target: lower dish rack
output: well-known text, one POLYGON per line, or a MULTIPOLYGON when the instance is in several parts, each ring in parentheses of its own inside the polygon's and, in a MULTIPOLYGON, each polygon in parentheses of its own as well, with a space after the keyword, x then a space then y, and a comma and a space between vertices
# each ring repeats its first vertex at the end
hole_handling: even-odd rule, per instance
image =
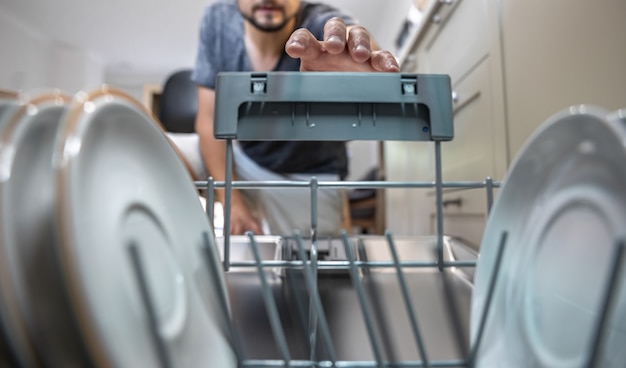
MULTIPOLYGON (((245 235, 218 239, 230 297, 221 304, 231 306, 230 332, 241 367, 475 367, 500 270, 500 263, 506 246, 507 234, 502 234, 487 294, 487 300, 476 324, 475 335, 470 334, 470 315, 474 270, 479 255, 461 240, 440 234, 429 236, 393 236, 388 230, 384 236, 350 236, 344 231, 341 237, 303 238, 298 232, 289 237, 245 235)), ((487 190, 487 210, 491 208, 494 189, 502 184, 488 178, 482 182, 318 182, 271 183, 232 182, 233 188, 260 188, 309 185, 312 191, 319 187, 424 188, 437 187, 487 190)), ((597 367, 596 361, 606 329, 608 311, 614 302, 624 247, 623 241, 617 247, 601 303, 601 316, 594 326, 586 367, 597 367)), ((212 190, 226 185, 210 181, 196 182, 197 188, 212 190)), ((439 207, 438 221, 443 221, 439 207)))
MULTIPOLYGON (((205 334, 199 339, 197 334, 182 344, 163 333, 159 313, 168 308, 162 302, 171 298, 166 293, 154 294, 155 274, 161 275, 162 266, 172 259, 166 236, 154 238, 156 223, 147 208, 133 203, 131 217, 124 206, 108 218, 110 224, 118 224, 118 213, 125 215, 127 228, 145 230, 130 233, 128 238, 99 241, 91 233, 102 226, 102 221, 76 222, 82 227, 91 226, 85 242, 63 241, 46 248, 47 242, 33 244, 47 251, 26 260, 55 259, 50 254, 72 254, 79 249, 90 256, 87 262, 66 262, 89 271, 77 275, 89 275, 94 269, 88 266, 102 265, 102 257, 93 257, 93 250, 112 249, 109 244, 122 243, 114 255, 106 258, 110 262, 91 281, 115 278, 116 266, 121 264, 125 275, 108 289, 114 291, 105 303, 96 303, 98 318, 84 319, 110 326, 109 316, 129 316, 138 328, 120 322, 106 341, 122 342, 128 363, 115 363, 115 359, 93 361, 84 345, 90 340, 76 330, 75 307, 80 303, 55 305, 47 292, 56 281, 69 287, 52 296, 63 302, 70 287, 86 278, 75 276, 64 278, 59 274, 71 274, 75 268, 63 268, 52 262, 45 267, 29 267, 38 262, 14 262, 33 274, 34 288, 24 288, 37 298, 41 321, 52 324, 43 344, 36 347, 48 349, 42 358, 46 365, 83 366, 153 366, 162 368, 212 365, 237 367, 475 367, 508 366, 508 360, 485 363, 482 355, 497 343, 510 344, 487 327, 500 326, 490 317, 510 307, 493 301, 507 281, 509 251, 527 244, 514 239, 514 231, 489 231, 481 247, 481 264, 477 253, 461 240, 446 236, 443 225, 443 189, 485 190, 488 214, 494 203, 494 190, 502 185, 490 178, 476 182, 443 182, 441 163, 441 142, 452 138, 449 92, 449 80, 407 75, 364 75, 288 74, 249 75, 243 74, 233 75, 232 85, 253 95, 226 93, 227 103, 238 102, 237 109, 243 116, 244 129, 238 132, 239 117, 224 120, 233 125, 217 129, 217 136, 227 140, 226 164, 226 180, 218 183, 211 179, 195 182, 195 188, 188 182, 183 166, 157 129, 140 114, 132 114, 127 103, 112 106, 120 111, 126 111, 132 119, 123 120, 125 125, 137 127, 138 136, 145 137, 149 133, 168 149, 146 156, 169 159, 179 174, 174 186, 187 185, 189 190, 181 195, 168 197, 167 205, 158 204, 161 212, 183 221, 196 221, 195 230, 178 233, 193 236, 181 238, 179 249, 186 273, 180 273, 173 266, 174 284, 183 285, 184 278, 195 281, 193 287, 216 292, 197 295, 193 317, 204 317, 207 310, 215 323, 214 328, 200 328, 205 334), (232 139, 255 137, 258 131, 248 118, 278 116, 281 125, 278 133, 292 132, 296 139, 306 139, 312 131, 316 138, 333 137, 336 126, 328 123, 337 116, 316 115, 323 111, 300 101, 265 105, 264 101, 276 103, 272 90, 277 86, 290 91, 289 98, 314 100, 320 96, 306 94, 309 88, 299 88, 300 95, 285 87, 311 84, 323 92, 330 79, 344 81, 331 97, 344 105, 317 101, 345 118, 339 120, 340 139, 346 139, 351 134, 362 139, 389 139, 429 140, 435 143, 435 182, 365 182, 319 181, 313 177, 310 181, 246 182, 232 180, 232 139), (321 237, 316 232, 317 205, 315 199, 319 188, 362 188, 383 189, 406 188, 435 190, 437 231, 435 236, 404 236, 387 233, 383 236, 352 236, 344 232, 338 237, 321 237), (311 196, 311 237, 304 237, 297 232, 289 236, 262 236, 249 233, 245 236, 230 236, 228 230, 218 241, 208 223, 214 223, 214 190, 225 190, 225 229, 229 229, 230 193, 232 189, 260 189, 277 187, 309 188, 311 196), (133 306, 116 314, 109 309, 112 304, 127 297, 118 285, 133 283, 133 306), (341 99, 363 81, 369 81, 363 95, 357 95, 356 102, 341 99), (207 192, 207 222, 199 208, 196 188, 207 192), (189 351, 173 351, 180 344, 203 352, 193 364, 189 363, 189 351), (121 337, 140 331, 141 344, 128 343, 121 337), (211 358, 226 352, 229 364, 215 364, 211 358), (178 215, 197 205, 197 216, 193 219, 178 215), (54 356, 87 363, 64 364, 54 356), (388 90, 394 90, 393 101, 386 100, 388 90), (160 248, 142 248, 153 242, 160 248), (63 252, 51 253, 57 245, 63 252), (93 241, 98 247, 84 248, 93 241), (59 332, 69 332, 69 339, 59 332), (480 293, 482 300, 475 302, 480 293), (201 247, 191 247, 192 242, 201 247)), ((558 348, 568 344, 581 351, 581 363, 564 367, 623 367, 626 357, 622 348, 626 332, 623 315, 624 295, 623 271, 625 242, 622 233, 615 232, 601 242, 616 240, 602 255, 611 262, 601 263, 603 270, 593 287, 598 293, 596 314, 587 319, 580 348, 567 339, 558 348), (610 361, 601 356, 608 350, 611 354, 610 361)), ((607 122, 603 115, 584 115, 580 112, 559 126, 582 120, 595 122, 594 128, 605 126, 612 133, 619 133, 619 139, 613 141, 621 151, 626 133, 626 111, 619 115, 622 120, 607 122)), ((9 338, 5 322, 14 322, 12 303, 0 320, 0 366, 16 366, 3 360, 22 353, 8 345, 17 342, 9 338)), ((585 158, 600 151, 602 147, 589 140, 589 130, 577 129, 583 140, 571 139, 578 153, 585 158)), ((568 263, 564 259, 545 264, 543 269, 558 270, 534 281, 540 283, 560 278, 558 262, 568 263)), ((194 325, 198 320, 173 318, 175 329, 194 325)), ((89 180, 90 188, 100 194, 105 187, 100 180, 89 180)), ((72 296, 86 304, 86 292, 74 287, 72 296)), ((85 126, 93 128, 101 115, 91 115, 85 126)), ((555 367, 549 364, 523 364, 529 360, 522 360, 515 367, 538 366, 555 367)), ((154 172, 168 176, 171 172, 153 164, 154 172)), ((58 232, 68 234, 79 233, 72 225, 58 232)), ((115 100, 111 94, 99 100, 111 105, 115 100)), ((124 147, 135 150, 135 140, 129 139, 124 147)), ((589 265, 586 255, 597 251, 592 247, 579 264, 589 265)), ((85 206, 82 213, 92 214, 96 206, 85 206)), ((67 215, 64 211, 45 213, 52 222, 53 214, 67 215)), ((177 299, 183 307, 187 299, 182 292, 177 299)), ((90 341, 98 352, 106 346, 90 341)), ((99 296, 102 289, 95 287, 87 289, 99 296)), ((548 148, 553 147, 553 136, 549 136, 548 148)), ((589 228, 583 227, 575 235, 585 233, 589 228)), ((55 238, 49 225, 50 234, 41 238, 55 238)), ((59 186, 70 193, 72 186, 59 186)), ((16 327, 14 332, 32 332, 16 327)), ((541 160, 548 156, 537 150, 541 160)), ((561 309, 553 308, 549 312, 561 313, 561 309)), ((91 112, 78 104, 79 111, 91 112)), ((623 163, 618 156, 617 171, 623 163)), ((599 165, 596 159, 590 166, 594 168, 599 165)), ((561 328, 562 324, 553 323, 551 327, 561 328)), ((39 329, 31 335, 40 338, 39 329)), ((93 328, 83 321, 82 328, 93 328)), ((605 179, 608 175, 589 176, 605 179)), ((578 331, 576 325, 566 331, 578 331)), ((619 192, 625 185, 615 185, 619 192)), ((143 149, 160 145, 148 144, 143 149)), ((584 291, 585 286, 573 285, 584 291)), ((512 188, 508 184, 502 191, 512 188)), ((527 268, 519 267, 526 274, 527 268)))
MULTIPOLYGON (((341 237, 304 238, 297 233, 289 237, 247 235, 217 238, 225 268, 230 300, 222 302, 232 307, 231 332, 242 367, 471 367, 478 344, 470 345, 469 332, 473 271, 478 254, 461 240, 442 235, 428 236, 393 236, 389 231, 383 236, 350 236, 344 232, 341 237)), ((317 182, 313 178, 311 182, 271 183, 232 182, 233 188, 260 188, 309 185, 312 191, 321 187, 399 188, 404 187, 431 188, 439 184, 423 182, 317 182)), ((501 184, 488 178, 485 182, 447 182, 440 185, 452 188, 481 188, 488 191, 487 198, 493 198, 493 190, 501 184)), ((209 181, 196 183, 198 188, 207 189, 209 194, 226 184, 209 181)), ((207 204, 208 216, 212 217, 211 206, 207 204)), ((316 216, 314 205, 311 216, 316 216)), ((207 203, 213 203, 210 195, 207 203)))

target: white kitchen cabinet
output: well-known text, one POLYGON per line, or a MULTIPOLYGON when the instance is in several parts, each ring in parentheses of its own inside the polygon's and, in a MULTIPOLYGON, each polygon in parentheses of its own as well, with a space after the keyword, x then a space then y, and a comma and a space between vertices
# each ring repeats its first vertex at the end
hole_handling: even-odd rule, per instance
MULTIPOLYGON (((454 111, 455 141, 442 143, 444 181, 484 180, 487 175, 497 180, 503 180, 508 167, 530 134, 551 115, 569 106, 583 103, 598 105, 612 110, 626 106, 626 23, 622 20, 626 12, 626 0, 600 0, 592 2, 577 0, 431 0, 424 9, 423 23, 410 34, 406 46, 398 55, 403 71, 421 73, 441 73, 450 75, 455 96, 454 111)), ((485 190, 445 190, 444 233, 459 236, 479 245, 487 215, 485 190)), ((434 190, 418 191, 408 189, 395 195, 397 205, 401 205, 399 197, 411 202, 404 209, 396 207, 387 209, 387 224, 394 233, 431 234, 436 232, 434 190)), ((419 158, 410 169, 387 159, 387 180, 432 180, 434 171, 433 144, 426 145, 386 142, 385 148, 400 163, 403 155, 419 158)))
POLYGON ((420 73, 444 73, 449 75, 453 81, 458 81, 482 60, 489 53, 488 30, 488 25, 484 20, 487 14, 489 0, 472 0, 470 1, 455 1, 443 2, 429 18, 430 25, 424 35, 420 47, 421 51, 417 66, 420 73))
POLYGON ((573 0, 507 0, 501 2, 504 70, 509 146, 509 156, 514 157, 530 134, 543 122, 556 112, 575 104, 592 104, 613 110, 626 107, 626 0, 597 0, 593 1, 573 0))
MULTIPOLYGON (((498 172, 498 162, 505 162, 504 147, 495 143, 502 138, 504 132, 497 129, 497 125, 502 125, 502 121, 494 121, 491 112, 493 97, 492 87, 489 82, 490 58, 488 57, 481 62, 467 77, 452 86, 455 97, 454 107, 455 139, 442 145, 443 181, 482 181, 498 172)), ((486 191, 482 189, 468 189, 464 190, 452 189, 444 191, 444 228, 447 234, 461 236, 475 246, 479 245, 487 218, 486 191)), ((436 233, 436 223, 431 221, 430 232, 436 233)), ((435 218, 436 210, 433 204, 431 220, 435 218)))
POLYGON ((465 78, 458 82, 453 84, 453 94, 454 130, 455 136, 452 141, 442 143, 443 178, 447 181, 482 180, 497 173, 497 161, 505 160, 501 152, 496 151, 501 148, 496 142, 501 137, 496 137, 497 125, 502 125, 502 121, 496 122, 492 115, 493 92, 489 82, 490 58, 486 58, 465 78))
MULTIPOLYGON (((426 210, 432 206, 432 199, 426 195, 430 189, 402 188, 386 190, 385 201, 386 208, 385 215, 386 227, 395 234, 410 235, 429 234, 429 217, 430 211, 426 210)), ((387 180, 400 181, 427 181, 432 182, 434 178, 434 150, 431 142, 385 142, 384 147, 385 174, 387 180)))
MULTIPOLYGON (((455 136, 454 141, 442 143, 443 181, 483 181, 487 176, 498 177, 503 175, 507 163, 504 122, 504 112, 500 100, 501 80, 498 72, 500 64, 498 59, 491 56, 494 42, 490 30, 496 23, 486 21, 490 14, 489 4, 492 0, 452 1, 431 2, 426 8, 426 21, 414 37, 415 45, 402 64, 404 71, 410 72, 444 74, 450 75, 453 89, 455 136)), ((448 234, 461 236, 475 244, 479 244, 487 214, 485 202, 486 196, 484 190, 444 190, 444 231, 448 234)), ((436 232, 436 212, 434 190, 402 189, 394 196, 403 199, 405 208, 387 208, 387 224, 392 232, 411 235, 432 234, 436 232)), ((432 143, 411 145, 406 143, 386 142, 386 151, 392 152, 397 161, 387 160, 387 180, 434 181, 434 147, 432 143), (410 168, 401 168, 401 155, 412 158, 410 168)))

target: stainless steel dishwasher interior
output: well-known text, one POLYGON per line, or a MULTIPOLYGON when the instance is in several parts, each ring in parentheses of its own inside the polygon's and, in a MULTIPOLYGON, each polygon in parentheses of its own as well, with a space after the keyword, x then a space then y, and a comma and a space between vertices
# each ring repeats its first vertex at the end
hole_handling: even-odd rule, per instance
MULTIPOLYGON (((442 360, 463 359, 468 356, 469 344, 468 340, 473 268, 444 268, 442 272, 436 267, 402 267, 410 296, 423 336, 425 348, 429 358, 442 360)), ((318 240, 318 259, 322 261, 317 273, 317 286, 338 359, 348 361, 374 360, 374 354, 357 294, 347 268, 342 266, 346 258, 342 240, 334 238, 318 240)), ((233 325, 241 343, 243 360, 267 360, 284 359, 273 335, 263 299, 261 282, 256 267, 237 267, 237 264, 254 263, 248 237, 233 236, 231 240, 231 260, 234 266, 225 274, 232 313, 233 325)), ((370 266, 360 268, 359 274, 374 321, 377 343, 386 361, 420 360, 419 351, 410 326, 409 316, 403 300, 396 270, 391 266, 381 267, 370 266)), ((314 356, 316 360, 328 359, 319 338, 313 345, 309 340, 309 295, 305 286, 302 267, 265 267, 265 271, 279 314, 292 359, 307 360, 314 356)), ((437 237, 399 237, 394 240, 400 262, 417 261, 437 261, 437 237)), ((358 259, 372 263, 392 260, 386 238, 379 236, 361 236, 348 238, 358 259)), ((294 239, 269 236, 256 237, 263 262, 278 260, 296 260, 294 239)), ((444 237, 444 260, 475 261, 477 256, 473 250, 458 240, 444 237)), ((217 239, 222 250, 224 239, 217 239)), ((304 247, 310 249, 310 241, 304 247)))

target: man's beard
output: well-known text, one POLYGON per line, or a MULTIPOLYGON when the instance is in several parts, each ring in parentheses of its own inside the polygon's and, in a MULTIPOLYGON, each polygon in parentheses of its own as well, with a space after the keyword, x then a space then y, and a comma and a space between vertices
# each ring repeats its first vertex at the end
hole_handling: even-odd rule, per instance
POLYGON ((254 15, 257 9, 262 6, 258 5, 253 7, 251 16, 246 16, 240 9, 240 14, 253 26, 257 29, 263 32, 269 32, 267 33, 277 32, 283 29, 297 14, 294 14, 288 18, 284 8, 279 8, 279 9, 283 16, 283 20, 280 24, 272 25, 261 24, 255 19, 254 15))

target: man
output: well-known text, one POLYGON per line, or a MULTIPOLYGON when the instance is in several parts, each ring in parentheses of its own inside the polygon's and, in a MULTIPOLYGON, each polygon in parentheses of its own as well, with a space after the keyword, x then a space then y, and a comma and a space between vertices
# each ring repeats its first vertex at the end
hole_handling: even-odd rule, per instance
MULTIPOLYGON (((218 182, 225 179, 225 142, 216 140, 213 135, 213 120, 215 97, 215 76, 222 71, 373 71, 396 72, 400 69, 392 53, 377 50, 374 42, 365 28, 356 25, 353 19, 326 5, 309 3, 298 0, 232 0, 216 2, 207 8, 202 21, 196 66, 192 78, 198 85, 198 110, 196 125, 202 157, 207 170, 218 182)), ((347 174, 347 162, 345 144, 341 142, 239 142, 235 155, 235 180, 300 180, 315 176, 321 180, 336 180, 347 174)), ((310 223, 308 190, 273 190, 261 189, 248 196, 236 190, 232 192, 231 209, 231 234, 240 234, 249 230, 257 234, 263 233, 261 218, 266 222, 270 234, 282 235, 291 234, 296 227, 306 234, 310 223)), ((319 234, 336 233, 340 226, 341 201, 337 190, 319 190, 319 234)), ((224 191, 218 191, 218 201, 224 202, 224 191)))

